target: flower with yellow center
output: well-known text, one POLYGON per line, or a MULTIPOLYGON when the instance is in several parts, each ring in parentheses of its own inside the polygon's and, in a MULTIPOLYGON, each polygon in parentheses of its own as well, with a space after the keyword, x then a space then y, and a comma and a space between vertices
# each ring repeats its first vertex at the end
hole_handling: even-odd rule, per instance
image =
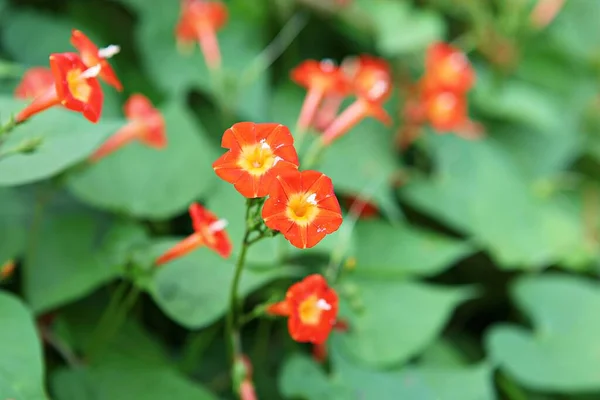
POLYGON ((299 248, 309 248, 314 246, 328 234, 336 231, 342 223, 341 209, 333 189, 333 185, 330 178, 320 172, 319 171, 288 171, 278 176, 273 183, 269 192, 269 197, 263 206, 262 215, 266 225, 270 228, 281 232, 290 243, 299 248))
POLYGON ((288 290, 284 301, 272 305, 266 310, 271 315, 288 316, 288 329, 293 339, 299 342, 309 342, 315 344, 321 344, 325 342, 330 332, 336 323, 338 310, 338 297, 335 291, 329 287, 326 280, 320 275, 314 274, 291 286, 288 290))
POLYGON ((269 188, 276 176, 290 170, 295 171, 298 167, 298 157, 293 144, 293 138, 288 128, 280 124, 270 123, 258 123, 244 122, 235 124, 224 133, 221 146, 229 150, 213 163, 214 172, 222 179, 230 183, 244 196, 248 198, 264 197, 268 194, 269 188))

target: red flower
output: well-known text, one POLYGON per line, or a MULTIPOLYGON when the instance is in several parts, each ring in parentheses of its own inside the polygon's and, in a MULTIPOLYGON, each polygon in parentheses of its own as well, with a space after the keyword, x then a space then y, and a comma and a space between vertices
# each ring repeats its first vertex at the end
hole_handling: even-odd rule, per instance
POLYGON ((189 208, 189 212, 192 219, 193 227, 195 232, 168 250, 155 260, 155 265, 159 266, 177 258, 181 257, 202 246, 206 246, 216 252, 225 259, 231 255, 232 245, 229 237, 225 230, 226 221, 218 219, 215 215, 196 202, 189 207, 189 208))
POLYGON ((308 128, 313 121, 316 112, 321 102, 325 96, 331 95, 343 97, 348 93, 349 86, 343 71, 330 60, 317 61, 313 60, 308 60, 303 62, 291 72, 291 79, 296 83, 306 88, 308 91, 301 110, 298 122, 298 128, 304 130, 308 128))
POLYGON ((282 173, 274 180, 269 192, 269 198, 265 201, 262 212, 262 216, 267 227, 281 232, 292 245, 299 248, 312 248, 328 234, 335 232, 340 226, 342 222, 342 216, 340 206, 335 195, 331 179, 317 171, 305 171, 289 170, 282 173))
POLYGON ((291 337, 297 342, 309 342, 315 344, 323 344, 327 339, 329 334, 336 322, 338 311, 338 297, 335 291, 329 287, 325 279, 321 275, 315 274, 307 277, 302 281, 291 286, 288 290, 284 301, 271 305, 267 311, 271 315, 288 316, 288 327, 291 337))
POLYGON ((74 53, 56 53, 50 55, 50 64, 55 84, 18 114, 16 118, 17 122, 21 122, 51 107, 61 104, 68 109, 81 113, 91 122, 96 123, 100 118, 103 102, 103 94, 99 83, 96 77, 100 71, 100 66, 87 68, 79 56, 74 53))
POLYGON ((107 60, 119 52, 120 48, 115 45, 111 45, 105 48, 100 49, 84 34, 81 31, 73 29, 71 37, 71 44, 78 50, 85 65, 89 68, 100 65, 101 69, 99 75, 106 83, 112 86, 120 92, 122 89, 122 85, 111 66, 107 60))
POLYGON ((182 44, 198 41, 208 66, 214 69, 220 67, 221 59, 216 33, 228 21, 228 12, 226 6, 219 1, 191 0, 183 0, 181 10, 181 16, 176 28, 175 34, 178 43, 182 44))
POLYGON ((429 94, 425 99, 425 107, 427 118, 431 126, 438 132, 447 132, 455 130, 463 126, 468 119, 466 101, 464 96, 448 91, 442 91, 429 94))
POLYGON ((129 98, 125 104, 124 109, 125 114, 129 122, 107 140, 91 157, 91 161, 97 161, 127 144, 135 140, 139 140, 143 143, 152 148, 161 149, 166 148, 167 140, 165 129, 165 122, 161 114, 146 97, 140 94, 134 94, 129 98))
POLYGON ((50 88, 54 87, 54 77, 51 70, 49 68, 41 67, 35 67, 27 70, 23 76, 21 81, 15 90, 14 97, 21 99, 33 99, 42 95, 50 88))
POLYGON ((342 136, 364 119, 367 117, 373 117, 381 121, 386 125, 390 125, 392 122, 390 117, 383 107, 383 103, 388 99, 391 93, 392 82, 390 66, 385 60, 366 55, 362 55, 351 64, 349 68, 353 90, 357 97, 356 101, 343 111, 331 124, 324 132, 321 138, 322 142, 326 145, 330 144, 336 139, 342 136))
POLYGON ((217 175, 222 179, 233 184, 242 195, 248 198, 265 197, 273 180, 278 174, 287 170, 297 170, 299 163, 297 154, 293 144, 293 138, 288 128, 280 124, 272 123, 261 123, 244 122, 235 124, 224 133, 222 140, 222 147, 230 149, 212 164, 217 175))
POLYGON ((438 42, 433 44, 428 48, 426 58, 426 79, 430 81, 427 86, 438 90, 442 90, 452 91, 458 93, 466 93, 473 85, 475 81, 475 73, 469 61, 463 52, 453 47, 446 43, 438 42))

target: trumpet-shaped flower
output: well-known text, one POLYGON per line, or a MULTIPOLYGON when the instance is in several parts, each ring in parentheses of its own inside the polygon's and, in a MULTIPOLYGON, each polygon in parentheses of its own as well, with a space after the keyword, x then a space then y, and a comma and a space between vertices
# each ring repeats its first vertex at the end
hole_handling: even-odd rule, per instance
POLYGON ((187 44, 198 41, 207 64, 210 68, 215 69, 220 67, 221 61, 220 51, 216 34, 218 30, 224 26, 228 19, 228 12, 226 7, 221 1, 191 0, 183 0, 181 8, 181 16, 175 31, 176 38, 179 44, 187 44))
POLYGON ((81 31, 73 29, 71 36, 71 44, 78 50, 85 65, 89 68, 100 65, 100 70, 99 77, 119 91, 122 91, 122 85, 111 66, 107 60, 119 52, 120 50, 119 46, 115 45, 110 45, 105 48, 100 49, 84 34, 81 31))
POLYGON ((335 140, 342 136, 367 117, 373 117, 381 121, 386 125, 391 125, 392 121, 390 117, 383 107, 383 103, 388 99, 391 93, 392 83, 391 73, 389 65, 385 60, 365 55, 362 55, 356 59, 348 69, 350 72, 350 78, 352 83, 353 91, 358 98, 338 116, 324 132, 320 139, 324 145, 329 145, 335 140))
POLYGON ((428 48, 426 58, 426 79, 428 82, 427 87, 431 87, 437 90, 442 90, 451 91, 457 93, 466 93, 473 85, 475 81, 475 73, 469 61, 463 52, 443 42, 438 42, 433 44, 428 48))
POLYGON ((96 77, 102 68, 98 65, 88 68, 76 53, 56 53, 50 55, 50 65, 54 80, 54 85, 48 88, 44 93, 37 97, 23 110, 16 117, 17 122, 22 122, 36 114, 54 106, 61 105, 73 111, 82 113, 89 121, 96 123, 100 118, 103 102, 103 92, 96 77))
POLYGON ((33 99, 45 93, 46 91, 54 86, 54 77, 51 70, 49 68, 41 67, 33 67, 26 71, 21 80, 14 93, 15 97, 21 99, 33 99))
POLYGON ((338 311, 338 297, 335 291, 327 285, 327 281, 320 275, 314 274, 291 286, 288 290, 284 301, 272 305, 267 309, 268 314, 288 317, 288 329, 292 338, 299 342, 308 342, 319 345, 326 341, 336 322, 338 311))
POLYGON ((129 122, 108 139, 91 157, 91 161, 97 161, 131 142, 137 140, 152 148, 161 149, 165 148, 167 144, 167 139, 165 129, 165 122, 162 115, 152 104, 146 97, 140 94, 134 94, 129 98, 125 104, 124 109, 125 114, 129 122))
POLYGON ((244 196, 248 198, 254 198, 266 196, 273 181, 278 174, 290 170, 297 170, 299 163, 297 154, 293 144, 293 138, 288 128, 283 125, 274 123, 258 123, 244 122, 235 124, 224 133, 221 146, 229 150, 212 164, 216 174, 222 179, 230 183, 244 196))
POLYGON ((156 259, 155 265, 159 266, 173 260, 181 257, 203 246, 210 248, 224 258, 228 258, 231 254, 232 246, 230 239, 225 229, 227 224, 225 220, 219 219, 212 213, 199 204, 195 203, 189 207, 189 211, 194 229, 194 233, 184 239, 168 250, 156 259))
POLYGON ((342 98, 349 92, 349 86, 344 72, 330 60, 314 61, 316 60, 307 60, 298 65, 291 73, 291 79, 308 90, 305 97, 298 121, 298 128, 305 131, 313 122, 317 111, 321 102, 325 96, 332 96, 342 98))
POLYGON ((272 183, 269 193, 269 197, 265 202, 262 212, 262 216, 267 227, 281 232, 292 245, 299 248, 309 248, 314 246, 328 234, 335 232, 340 226, 342 222, 341 208, 335 195, 331 179, 318 171, 300 171, 290 170, 280 174, 272 183))
POLYGON ((448 91, 442 91, 428 94, 425 99, 425 111, 430 125, 438 132, 447 132, 455 130, 463 126, 468 119, 466 101, 464 96, 448 91))

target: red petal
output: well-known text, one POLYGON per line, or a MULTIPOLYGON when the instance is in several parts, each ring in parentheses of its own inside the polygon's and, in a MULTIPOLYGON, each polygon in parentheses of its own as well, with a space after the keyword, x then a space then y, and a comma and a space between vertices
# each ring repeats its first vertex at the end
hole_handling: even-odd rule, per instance
POLYGON ((272 315, 285 316, 289 316, 290 314, 290 310, 289 305, 287 301, 283 301, 270 305, 267 309, 267 313, 272 315))
POLYGON ((168 250, 156 259, 155 264, 157 267, 177 258, 179 258, 204 245, 202 237, 198 234, 192 234, 178 243, 174 246, 168 250))
POLYGON ((54 87, 54 77, 50 69, 42 67, 35 67, 27 70, 23 76, 21 81, 15 90, 15 97, 22 99, 32 99, 40 96, 46 93, 48 89, 54 87))

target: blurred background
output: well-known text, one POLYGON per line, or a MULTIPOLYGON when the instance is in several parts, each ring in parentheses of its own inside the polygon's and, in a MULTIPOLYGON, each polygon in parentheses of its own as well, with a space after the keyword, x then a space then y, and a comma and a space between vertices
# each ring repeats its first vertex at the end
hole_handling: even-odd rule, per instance
POLYGON ((227 228, 236 247, 243 235, 244 198, 214 175, 211 164, 223 152, 219 143, 224 130, 239 121, 280 122, 294 131, 306 89, 291 81, 289 72, 306 59, 340 62, 364 53, 387 60, 393 75, 392 97, 383 105, 393 120, 391 127, 369 117, 323 151, 318 169, 332 178, 339 200, 347 214, 342 228, 311 250, 300 251, 279 237, 252 248, 242 284, 247 308, 283 297, 291 282, 331 265, 339 269, 340 318, 348 323, 348 332, 332 332, 325 361, 309 346, 291 341, 284 319, 259 318, 244 326, 243 343, 253 366, 253 379, 259 399, 522 400, 600 399, 600 291, 599 276, 600 168, 600 0, 225 0, 230 18, 217 32, 223 67, 217 72, 209 70, 198 46, 178 46, 174 31, 182 10, 178 0, 0 0, 0 123, 27 104, 12 95, 27 68, 47 66, 49 53, 74 51, 69 43, 72 28, 85 32, 100 47, 118 43, 122 51, 110 60, 125 89, 120 93, 104 85, 105 104, 101 120, 94 126, 75 113, 53 109, 19 128, 8 141, 42 137, 43 143, 31 153, 0 157, 0 266, 0 343, 0 400, 233 399, 222 326, 234 266, 203 248, 152 274, 135 274, 131 265, 151 265, 153 258, 192 230, 186 207, 198 200, 230 222, 227 228), (426 71, 426 51, 436 42, 446 42, 465 53, 477 77, 465 98, 470 123, 439 133, 426 120, 415 124, 410 112, 416 86, 426 71), (165 117, 169 145, 159 152, 135 142, 91 167, 81 165, 99 144, 125 123, 123 104, 134 92, 146 95, 165 117), (119 289, 128 292, 127 311, 109 326, 98 324, 119 289), (84 350, 91 340, 102 349, 91 359, 84 350))

